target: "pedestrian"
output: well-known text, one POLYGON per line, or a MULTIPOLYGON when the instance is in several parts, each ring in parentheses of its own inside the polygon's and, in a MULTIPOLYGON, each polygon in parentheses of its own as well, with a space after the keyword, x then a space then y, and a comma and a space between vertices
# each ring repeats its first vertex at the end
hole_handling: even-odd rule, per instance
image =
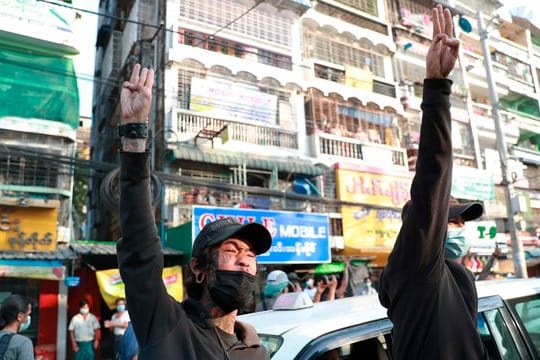
POLYGON ((72 348, 75 354, 74 359, 77 360, 93 360, 95 357, 95 352, 98 348, 101 336, 99 322, 96 316, 90 312, 89 302, 84 299, 80 301, 79 312, 72 317, 68 327, 72 348))
POLYGON ((121 340, 120 353, 119 360, 137 360, 138 356, 138 345, 133 328, 132 322, 129 322, 128 326, 121 340))
POLYGON ((115 301, 116 312, 112 316, 110 321, 106 320, 104 323, 104 328, 112 329, 114 338, 113 343, 114 359, 118 359, 119 355, 122 338, 128 326, 130 320, 128 311, 126 309, 126 302, 124 298, 117 298, 115 301))
POLYGON ((317 290, 315 286, 315 281, 313 275, 310 274, 306 280, 305 282, 305 286, 303 291, 308 294, 311 299, 313 300, 317 290))
POLYGON ((262 294, 261 304, 262 308, 257 310, 271 310, 276 300, 280 295, 285 293, 292 292, 293 288, 293 285, 289 279, 288 275, 284 271, 278 270, 274 270, 268 274, 262 294))
POLYGON ((192 245, 192 255, 189 265, 187 289, 188 298, 181 304, 168 295, 162 279, 163 263, 162 247, 157 232, 150 197, 150 172, 147 139, 148 118, 152 101, 153 71, 136 64, 129 80, 123 84, 121 95, 122 118, 119 126, 121 171, 120 176, 120 220, 122 237, 117 246, 119 269, 125 285, 127 301, 130 307, 130 315, 139 346, 139 358, 144 359, 210 359, 268 359, 269 355, 261 344, 254 327, 236 320, 238 309, 244 308, 252 295, 256 281, 257 265, 256 256, 269 250, 272 241, 270 233, 263 225, 256 223, 242 224, 230 217, 222 218, 206 224, 197 236, 192 245))
POLYGON ((452 81, 447 78, 453 68, 458 57, 459 41, 453 38, 453 21, 450 11, 439 5, 432 10, 433 39, 426 58, 426 78, 424 82, 422 108, 423 112, 416 168, 410 191, 411 198, 402 209, 402 226, 379 281, 379 297, 381 304, 388 309, 388 315, 393 324, 392 345, 393 359, 414 359, 467 360, 486 359, 486 353, 477 330, 477 297, 473 275, 457 260, 467 252, 466 239, 461 232, 464 220, 471 220, 482 215, 483 208, 480 203, 458 204, 449 204, 452 176, 452 156, 450 98, 452 81))
POLYGON ((297 273, 295 272, 291 272, 287 274, 288 279, 291 283, 292 284, 293 292, 302 292, 303 290, 301 284, 301 280, 297 273))
POLYGON ((373 288, 371 279, 369 276, 364 278, 362 286, 360 290, 360 295, 376 295, 377 293, 377 291, 373 288))
POLYGON ((30 299, 20 295, 15 294, 7 297, 3 302, 0 309, 0 359, 5 360, 34 360, 33 344, 30 339, 17 333, 27 330, 31 323, 31 319, 32 307, 30 299))

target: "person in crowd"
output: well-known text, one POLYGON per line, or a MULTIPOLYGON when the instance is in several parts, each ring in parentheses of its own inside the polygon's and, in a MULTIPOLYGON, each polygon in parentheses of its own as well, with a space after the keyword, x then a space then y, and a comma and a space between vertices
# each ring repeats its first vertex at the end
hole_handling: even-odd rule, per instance
POLYGON ((336 297, 336 290, 338 285, 338 281, 336 276, 333 274, 329 276, 323 275, 316 283, 316 291, 314 296, 312 300, 315 303, 323 301, 334 300, 336 297))
POLYGON ((138 345, 133 328, 132 322, 129 322, 128 326, 121 340, 121 344, 120 348, 119 357, 120 360, 137 360, 138 356, 138 345))
POLYGON ((265 285, 262 294, 261 304, 262 308, 258 310, 271 310, 275 301, 279 296, 279 295, 293 291, 293 285, 289 279, 286 273, 280 270, 274 270, 268 274, 265 285))
POLYGON ((369 277, 365 277, 364 279, 360 293, 362 295, 376 295, 377 293, 377 291, 373 288, 372 283, 371 277, 367 276, 369 277))
POLYGON ((452 156, 450 98, 452 81, 448 79, 458 57, 459 41, 453 38, 453 21, 450 11, 439 5, 432 10, 433 39, 426 57, 426 77, 423 88, 422 119, 416 170, 410 190, 411 198, 402 209, 402 226, 379 281, 379 298, 382 305, 388 309, 388 317, 393 322, 392 347, 393 359, 416 359, 467 360, 486 359, 486 353, 477 330, 477 296, 473 275, 457 260, 468 251, 467 240, 461 232, 463 222, 481 216, 483 209, 480 203, 450 204, 450 194, 452 175, 452 156))
POLYGON ((113 342, 113 346, 114 356, 115 359, 119 357, 120 349, 122 338, 128 326, 130 320, 128 311, 126 309, 126 300, 123 298, 118 298, 115 300, 116 312, 112 316, 110 321, 106 320, 104 323, 104 328, 112 329, 114 338, 113 342))
POLYGON ((119 127, 120 145, 120 220, 122 236, 117 245, 117 253, 120 272, 125 285, 127 301, 130 305, 130 316, 139 346, 139 357, 147 359, 220 359, 268 359, 269 355, 261 344, 254 327, 236 320, 238 310, 244 308, 252 295, 256 281, 257 263, 256 256, 269 250, 272 240, 271 235, 263 225, 256 223, 242 224, 230 217, 223 218, 206 224, 193 241, 187 287, 188 298, 181 304, 168 295, 162 280, 163 258, 161 243, 158 237, 150 196, 150 173, 148 145, 148 121, 152 100, 154 71, 136 64, 131 74, 130 80, 124 83, 121 92, 121 123, 119 127))
POLYGON ((313 301, 313 299, 317 291, 317 289, 315 286, 315 281, 313 276, 311 275, 309 275, 305 282, 305 286, 303 291, 307 293, 313 301))
POLYGON ((291 283, 293 288, 293 292, 302 292, 303 290, 301 283, 302 282, 300 278, 296 272, 291 272, 287 274, 288 278, 291 283))
POLYGON ((31 322, 32 305, 30 299, 20 295, 15 294, 7 297, 2 303, 0 310, 0 359, 13 360, 34 360, 34 354, 32 340, 18 333, 25 331, 30 326, 31 322))
POLYGON ((93 360, 95 357, 95 352, 98 348, 101 337, 100 328, 100 324, 96 316, 90 312, 89 302, 84 299, 80 301, 79 312, 72 317, 68 327, 70 340, 74 354, 74 360, 93 360))

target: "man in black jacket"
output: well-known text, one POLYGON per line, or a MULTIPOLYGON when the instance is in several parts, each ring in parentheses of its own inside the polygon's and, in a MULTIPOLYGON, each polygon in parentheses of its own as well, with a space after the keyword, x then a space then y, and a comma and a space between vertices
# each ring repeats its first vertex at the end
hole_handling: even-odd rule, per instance
POLYGON ((415 175, 411 187, 411 198, 403 212, 403 224, 380 280, 379 289, 379 300, 388 310, 388 315, 393 324, 393 359, 450 359, 461 360, 486 359, 486 353, 476 329, 477 313, 477 298, 473 276, 462 264, 444 256, 449 251, 454 253, 449 257, 457 258, 464 249, 462 241, 447 238, 447 230, 455 225, 448 226, 450 218, 455 223, 458 217, 470 219, 481 215, 477 204, 472 204, 449 206, 452 172, 452 154, 450 104, 451 81, 447 78, 454 66, 458 56, 459 41, 453 38, 453 24, 450 12, 439 5, 433 9, 433 40, 426 59, 426 78, 423 91, 421 135, 415 175), (453 244, 445 249, 445 242, 453 244))
POLYGON ((140 348, 139 358, 144 360, 189 359, 219 360, 230 359, 269 359, 268 353, 261 344, 253 327, 236 321, 236 314, 248 301, 255 282, 256 266, 256 255, 266 252, 271 246, 271 236, 264 226, 256 223, 241 224, 231 218, 221 219, 206 225, 194 241, 190 268, 191 282, 188 287, 189 298, 180 304, 167 294, 162 278, 163 258, 150 199, 150 182, 149 157, 146 149, 148 116, 151 102, 154 73, 151 69, 142 69, 138 63, 134 68, 129 82, 124 82, 121 95, 122 117, 119 132, 121 143, 121 191, 120 218, 123 238, 118 242, 117 249, 120 272, 125 285, 126 297, 130 307, 130 316, 140 348))

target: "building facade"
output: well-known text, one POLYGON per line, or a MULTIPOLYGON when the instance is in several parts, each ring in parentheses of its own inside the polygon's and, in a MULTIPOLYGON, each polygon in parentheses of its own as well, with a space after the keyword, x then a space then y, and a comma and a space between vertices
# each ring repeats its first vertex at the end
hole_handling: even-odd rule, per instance
MULTIPOLYGON (((95 119, 92 144, 92 160, 117 162, 114 135, 119 119, 119 85, 128 75, 135 61, 157 69, 152 120, 152 166, 161 187, 156 196, 156 215, 163 237, 169 230, 191 222, 194 206, 283 210, 293 212, 319 212, 329 215, 331 252, 369 258, 383 267, 399 226, 399 210, 407 198, 418 145, 421 113, 420 107, 426 55, 431 38, 430 14, 435 2, 410 0, 264 1, 127 1, 101 1, 101 12, 118 15, 123 20, 103 18, 98 35, 97 74, 100 86, 95 91, 95 119), (359 235, 357 229, 379 229, 359 235)), ((537 32, 513 19, 493 17, 501 4, 495 1, 478 2, 485 10, 484 21, 489 24, 488 39, 503 126, 504 142, 510 156, 508 164, 520 207, 516 220, 522 240, 536 247, 540 190, 538 180, 540 116, 538 112, 540 51, 537 32)), ((481 200, 486 205, 485 222, 472 225, 479 236, 475 256, 489 255, 496 241, 506 242, 506 211, 498 151, 478 26, 469 33, 462 31, 456 14, 456 36, 463 42, 458 65, 453 74, 452 110, 454 158, 453 196, 465 200, 481 200)), ((89 224, 97 239, 113 239, 119 235, 116 216, 100 209, 100 197, 94 196, 89 207, 89 224)), ((463 15, 476 25, 473 5, 456 2, 463 15)), ((101 194, 105 176, 92 177, 91 194, 101 194)), ((190 234, 181 241, 191 241, 190 234)))

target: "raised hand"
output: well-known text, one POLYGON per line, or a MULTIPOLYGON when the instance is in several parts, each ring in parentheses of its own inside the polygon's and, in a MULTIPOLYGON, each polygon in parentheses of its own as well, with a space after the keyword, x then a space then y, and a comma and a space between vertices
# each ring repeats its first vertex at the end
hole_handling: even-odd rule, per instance
POLYGON ((152 88, 154 80, 154 72, 152 69, 144 68, 141 70, 141 64, 135 64, 129 81, 124 82, 121 91, 121 101, 122 115, 121 124, 132 123, 143 123, 147 122, 148 116, 150 111, 152 99, 152 88))
POLYGON ((447 78, 454 67, 458 57, 459 51, 459 40, 453 38, 453 22, 451 12, 447 9, 443 9, 441 5, 437 5, 432 11, 433 33, 433 39, 426 58, 426 78, 447 78))

